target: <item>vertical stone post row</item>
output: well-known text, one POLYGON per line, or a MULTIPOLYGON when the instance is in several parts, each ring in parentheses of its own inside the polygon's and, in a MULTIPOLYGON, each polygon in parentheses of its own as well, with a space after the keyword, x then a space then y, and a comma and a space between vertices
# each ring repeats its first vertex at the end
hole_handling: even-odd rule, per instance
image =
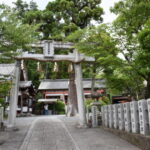
POLYGON ((137 133, 139 133, 143 135, 149 135, 150 133, 150 99, 145 100, 144 98, 143 100, 128 102, 127 103, 110 105, 102 106, 102 109, 101 109, 103 125, 110 128, 115 128, 115 129, 119 128, 119 130, 124 130, 128 132, 137 133))
POLYGON ((15 69, 14 76, 12 84, 11 94, 10 103, 9 117, 8 124, 9 127, 13 127, 15 126, 16 112, 17 108, 18 96, 19 85, 20 77, 20 66, 21 64, 19 60, 17 60, 16 63, 15 69))

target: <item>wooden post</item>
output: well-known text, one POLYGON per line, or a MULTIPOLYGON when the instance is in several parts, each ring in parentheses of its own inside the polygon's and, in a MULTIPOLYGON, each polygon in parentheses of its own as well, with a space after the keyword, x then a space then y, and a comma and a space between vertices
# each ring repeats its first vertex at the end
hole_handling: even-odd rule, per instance
MULTIPOLYGON (((84 98, 83 88, 82 75, 81 67, 81 63, 78 63, 74 65, 75 67, 75 73, 76 85, 77 95, 78 105, 79 119, 80 123, 79 121, 81 127, 87 126, 86 121, 85 111, 84 98)), ((80 58, 80 55, 77 50, 75 52, 76 60, 77 62, 80 58)))
POLYGON ((21 65, 20 61, 17 60, 16 63, 15 71, 13 80, 11 92, 10 107, 9 114, 8 127, 13 127, 15 126, 16 112, 17 108, 18 96, 19 85, 20 77, 20 63, 21 65))

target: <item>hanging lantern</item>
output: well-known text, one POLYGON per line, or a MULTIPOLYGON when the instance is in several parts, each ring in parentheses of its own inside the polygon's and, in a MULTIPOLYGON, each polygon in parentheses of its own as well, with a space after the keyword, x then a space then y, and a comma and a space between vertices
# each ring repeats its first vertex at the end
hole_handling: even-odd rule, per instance
POLYGON ((40 62, 37 62, 37 71, 41 72, 42 70, 42 68, 40 62))
POLYGON ((73 72, 73 64, 71 64, 73 63, 69 64, 68 69, 69 74, 70 73, 73 72))
POLYGON ((59 70, 57 62, 55 62, 54 65, 54 69, 53 70, 54 72, 58 72, 59 70))
POLYGON ((24 60, 21 60, 21 70, 25 69, 24 68, 24 60))

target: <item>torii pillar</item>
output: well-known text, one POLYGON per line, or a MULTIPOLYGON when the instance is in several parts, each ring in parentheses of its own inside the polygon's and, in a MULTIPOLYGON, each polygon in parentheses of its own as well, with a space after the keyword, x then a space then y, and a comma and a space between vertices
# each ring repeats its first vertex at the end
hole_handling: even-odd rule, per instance
MULTIPOLYGON (((74 64, 75 68, 75 79, 77 94, 78 105, 79 117, 79 123, 81 127, 86 127, 87 125, 86 119, 85 108, 84 99, 83 84, 82 75, 81 62, 74 64)), ((80 55, 78 51, 76 49, 75 52, 75 56, 77 63, 80 59, 80 55)))
POLYGON ((17 60, 15 65, 15 69, 12 85, 10 99, 9 111, 8 122, 8 127, 14 127, 15 125, 16 113, 17 109, 18 95, 19 88, 20 74, 20 68, 21 62, 18 60, 17 60))

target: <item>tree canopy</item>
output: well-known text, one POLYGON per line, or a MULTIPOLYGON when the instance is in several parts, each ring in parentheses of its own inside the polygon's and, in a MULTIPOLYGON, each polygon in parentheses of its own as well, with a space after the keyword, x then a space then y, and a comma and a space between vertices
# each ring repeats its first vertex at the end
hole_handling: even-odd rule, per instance
MULTIPOLYGON (((29 44, 33 42, 38 35, 38 33, 34 31, 38 30, 37 29, 37 26, 30 25, 26 24, 23 24, 21 20, 17 18, 17 16, 16 12, 9 8, 9 7, 2 5, 0 7, 0 49, 1 55, 4 59, 4 55, 6 57, 14 57, 18 53, 17 49, 29 50, 30 48, 29 44)), ((1 57, 1 61, 3 60, 1 57)))

